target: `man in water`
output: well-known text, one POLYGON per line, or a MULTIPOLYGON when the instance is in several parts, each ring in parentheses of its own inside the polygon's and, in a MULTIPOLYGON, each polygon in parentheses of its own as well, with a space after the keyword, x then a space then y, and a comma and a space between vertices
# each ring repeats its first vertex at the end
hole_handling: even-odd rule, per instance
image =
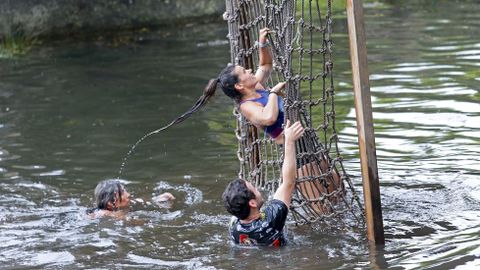
POLYGON ((295 141, 303 135, 304 130, 300 122, 296 122, 292 126, 288 120, 284 132, 285 137, 284 148, 285 150, 282 171, 283 181, 275 193, 273 198, 263 210, 260 210, 264 202, 261 194, 251 183, 242 179, 236 179, 229 183, 222 196, 224 204, 228 212, 234 215, 230 224, 230 234, 234 243, 242 245, 281 246, 286 244, 283 232, 284 227, 293 192, 295 188, 296 162, 296 156, 295 141))

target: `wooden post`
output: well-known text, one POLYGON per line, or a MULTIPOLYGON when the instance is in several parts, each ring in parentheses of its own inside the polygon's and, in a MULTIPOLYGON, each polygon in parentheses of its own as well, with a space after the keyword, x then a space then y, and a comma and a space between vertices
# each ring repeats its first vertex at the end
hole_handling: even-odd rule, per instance
POLYGON ((378 245, 385 245, 380 195, 378 171, 377 164, 372 112, 370 89, 364 26, 362 0, 346 0, 346 5, 350 46, 355 104, 361 166, 367 226, 367 235, 369 242, 378 245))

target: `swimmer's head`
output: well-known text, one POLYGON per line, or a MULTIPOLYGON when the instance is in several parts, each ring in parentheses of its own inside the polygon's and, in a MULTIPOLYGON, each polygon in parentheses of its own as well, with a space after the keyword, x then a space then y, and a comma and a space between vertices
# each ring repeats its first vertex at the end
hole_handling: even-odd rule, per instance
POLYGON ((97 208, 103 210, 108 210, 112 211, 120 208, 124 208, 129 206, 130 200, 130 195, 125 189, 123 185, 117 180, 110 179, 101 181, 96 187, 94 192, 95 202, 97 208))

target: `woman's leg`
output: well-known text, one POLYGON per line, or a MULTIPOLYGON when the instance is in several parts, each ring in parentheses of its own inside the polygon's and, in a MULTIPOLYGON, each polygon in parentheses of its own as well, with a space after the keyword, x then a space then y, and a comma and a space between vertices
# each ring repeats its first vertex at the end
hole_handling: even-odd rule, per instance
POLYGON ((341 178, 335 169, 332 169, 329 173, 329 166, 324 158, 320 163, 314 162, 307 163, 299 168, 297 172, 299 182, 298 185, 300 192, 306 201, 308 201, 314 211, 318 214, 326 214, 332 212, 332 204, 333 204, 339 201, 338 193, 344 193, 344 187, 341 178))

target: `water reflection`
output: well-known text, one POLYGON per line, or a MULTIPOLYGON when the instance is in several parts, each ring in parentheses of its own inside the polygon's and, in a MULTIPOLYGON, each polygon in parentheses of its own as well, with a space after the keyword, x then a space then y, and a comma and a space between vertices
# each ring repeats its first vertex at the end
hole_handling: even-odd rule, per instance
MULTIPOLYGON (((228 46, 225 42, 226 28, 223 22, 179 29, 169 34, 161 31, 142 43, 115 47, 102 43, 51 44, 40 48, 24 59, 1 59, 0 106, 0 260, 2 267, 81 268, 113 268, 208 269, 244 268, 353 269, 395 267, 402 269, 443 268, 471 269, 479 266, 480 158, 480 97, 478 89, 479 71, 478 14, 475 1, 437 1, 432 6, 423 1, 408 1, 408 5, 394 1, 383 1, 367 5, 365 10, 378 158, 387 246, 373 254, 362 231, 336 231, 325 228, 289 227, 290 246, 279 250, 261 249, 244 249, 230 246, 226 230, 229 217, 223 209, 220 195, 226 183, 235 177, 238 168, 231 101, 220 94, 203 110, 181 125, 144 141, 131 157, 123 175, 133 196, 142 200, 131 206, 130 220, 84 219, 83 212, 92 205, 93 190, 98 181, 115 176, 124 155, 135 141, 146 133, 164 125, 189 108, 200 94, 208 78, 213 76, 229 61, 228 46), (171 205, 157 205, 152 198, 165 191, 173 193, 177 200, 171 205)), ((358 191, 361 187, 347 39, 344 20, 337 20, 335 26, 335 66, 337 120, 341 128, 340 149, 358 191)))

